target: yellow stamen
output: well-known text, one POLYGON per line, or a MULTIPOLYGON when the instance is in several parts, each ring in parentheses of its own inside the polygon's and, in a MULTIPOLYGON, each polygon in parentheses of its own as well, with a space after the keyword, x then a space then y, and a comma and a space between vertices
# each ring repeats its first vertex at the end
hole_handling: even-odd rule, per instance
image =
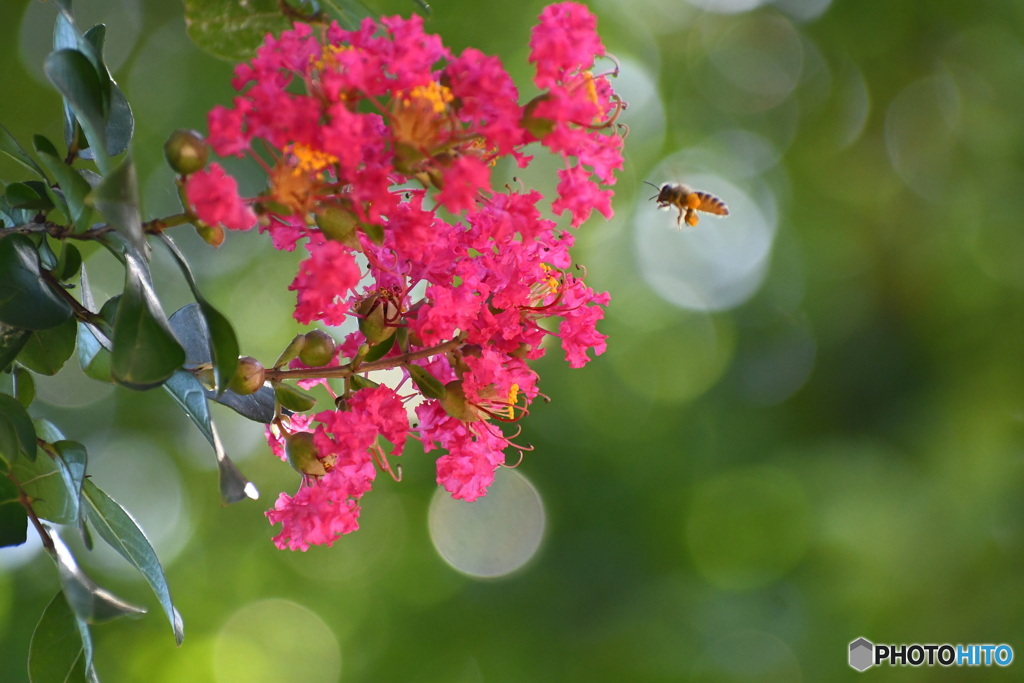
POLYGON ((519 388, 517 383, 513 383, 509 389, 508 400, 509 404, 505 411, 507 418, 511 420, 515 418, 514 408, 518 400, 519 388))

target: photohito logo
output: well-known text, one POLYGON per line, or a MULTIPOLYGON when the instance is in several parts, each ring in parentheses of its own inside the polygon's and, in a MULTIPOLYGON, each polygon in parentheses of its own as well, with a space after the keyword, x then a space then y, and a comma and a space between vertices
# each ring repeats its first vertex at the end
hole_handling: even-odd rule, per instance
POLYGON ((849 643, 849 665, 859 671, 863 671, 875 665, 886 664, 893 666, 903 666, 940 665, 945 667, 954 666, 1007 666, 1012 663, 1014 654, 1012 647, 1006 644, 953 644, 875 644, 862 637, 849 643))

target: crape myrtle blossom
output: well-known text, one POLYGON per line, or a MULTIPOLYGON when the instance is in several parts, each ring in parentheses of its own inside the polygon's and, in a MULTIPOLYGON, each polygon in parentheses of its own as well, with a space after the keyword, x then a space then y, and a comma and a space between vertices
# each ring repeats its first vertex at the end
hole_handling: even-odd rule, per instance
POLYGON ((271 381, 333 377, 346 380, 333 410, 278 418, 267 431, 273 450, 303 474, 296 495, 282 493, 267 517, 282 530, 273 540, 279 548, 305 550, 312 544, 328 544, 358 527, 359 501, 380 471, 399 477, 398 459, 410 438, 421 442, 424 452, 438 451, 437 480, 453 497, 470 501, 484 496, 508 450, 522 452, 514 425, 539 395, 539 378, 528 363, 544 355, 544 338, 558 336, 569 365, 579 368, 605 349, 605 337, 595 329, 609 296, 589 289, 571 260, 572 232, 595 210, 610 218, 614 173, 622 167, 622 139, 615 120, 624 105, 614 93, 607 74, 594 74, 595 60, 606 56, 592 15, 582 4, 560 3, 544 9, 529 41, 538 95, 524 104, 499 59, 470 48, 455 56, 437 37, 424 33, 420 17, 367 20, 355 31, 298 24, 278 37, 268 36, 253 60, 236 68, 233 86, 240 92, 231 105, 210 112, 208 142, 218 155, 251 157, 267 172, 267 189, 253 197, 239 197, 237 186, 217 164, 186 179, 191 213, 202 223, 240 230, 258 224, 279 249, 306 252, 290 288, 298 296, 294 316, 299 323, 338 326, 351 316, 360 323, 338 346, 340 365, 311 369, 297 360, 267 373, 271 381), (505 157, 524 169, 538 153, 559 158, 554 198, 494 170, 505 157), (377 384, 374 370, 401 367, 405 379, 393 387, 377 384), (414 411, 405 405, 413 397, 420 401, 414 411), (562 227, 550 215, 568 218, 562 227))

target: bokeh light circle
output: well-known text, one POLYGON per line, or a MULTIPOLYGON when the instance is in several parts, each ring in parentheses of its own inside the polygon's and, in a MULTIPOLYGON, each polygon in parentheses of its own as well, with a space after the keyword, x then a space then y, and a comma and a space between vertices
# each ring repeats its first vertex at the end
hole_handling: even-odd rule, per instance
POLYGON ((235 612, 219 630, 214 648, 213 664, 216 681, 223 683, 242 681, 249 683, 278 683, 282 681, 302 681, 306 683, 335 683, 341 674, 341 652, 336 638, 325 621, 302 605, 283 599, 267 599, 248 604, 235 612))
POLYGON ((696 568, 709 583, 726 590, 748 590, 765 586, 786 574, 802 559, 810 540, 810 505, 802 484, 788 471, 776 467, 756 466, 723 473, 695 485, 685 520, 685 539, 696 568))
POLYGON ((442 487, 436 491, 431 502, 428 515, 429 534, 436 550, 447 563, 459 572, 475 578, 496 578, 508 575, 522 567, 534 557, 540 548, 546 524, 546 515, 540 495, 534 486, 517 471, 500 468, 487 495, 471 503, 455 500, 442 487))
MULTIPOLYGON (((731 214, 723 219, 702 214, 699 226, 676 228, 676 209, 660 211, 654 202, 640 194, 633 216, 635 242, 640 271, 647 284, 665 301, 684 309, 708 311, 726 310, 742 304, 757 291, 765 277, 776 229, 774 199, 766 192, 759 202, 738 187, 710 174, 692 174, 684 179, 689 188, 708 192, 725 200, 731 214)), ((662 182, 674 182, 673 178, 662 175, 662 182)))

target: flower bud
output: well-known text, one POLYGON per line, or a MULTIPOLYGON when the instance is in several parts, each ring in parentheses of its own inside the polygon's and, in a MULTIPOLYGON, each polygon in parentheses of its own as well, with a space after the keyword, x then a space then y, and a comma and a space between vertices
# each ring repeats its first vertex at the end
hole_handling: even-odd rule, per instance
POLYGON ((440 402, 443 409, 451 416, 463 422, 474 422, 480 420, 479 416, 467 399, 463 385, 462 380, 455 380, 446 384, 444 393, 440 398, 440 402))
POLYGON ((357 308, 359 315, 359 328, 370 344, 377 344, 391 337, 397 329, 396 325, 387 323, 386 316, 387 299, 375 293, 363 300, 357 308))
POLYGON ((331 362, 336 352, 336 342, 329 334, 321 330, 312 330, 304 335, 305 341, 299 353, 299 358, 301 362, 310 367, 322 367, 331 362))
POLYGON ((357 233, 359 223, 357 217, 350 211, 335 205, 327 205, 315 215, 315 223, 327 239, 338 242, 358 251, 362 249, 357 233))
POLYGON ((246 356, 239 359, 238 367, 228 383, 228 388, 235 393, 242 395, 252 394, 259 390, 264 384, 265 374, 264 368, 260 362, 252 357, 246 356))
POLYGON ((182 175, 187 175, 200 170, 206 166, 209 154, 209 147, 200 133, 194 130, 178 129, 171 134, 165 143, 164 148, 165 157, 170 167, 176 172, 182 175))
POLYGON ((216 225, 210 226, 197 221, 194 223, 197 234, 207 243, 215 247, 219 247, 223 242, 225 238, 224 228, 220 225, 216 225))
POLYGON ((322 476, 327 473, 323 462, 319 457, 319 453, 314 442, 314 435, 309 432, 295 432, 285 436, 285 455, 290 465, 301 474, 307 475, 322 476))
POLYGON ((537 96, 525 105, 521 122, 523 128, 537 139, 541 140, 553 131, 556 123, 552 120, 536 116, 535 112, 539 104, 551 98, 551 94, 546 92, 537 96))

